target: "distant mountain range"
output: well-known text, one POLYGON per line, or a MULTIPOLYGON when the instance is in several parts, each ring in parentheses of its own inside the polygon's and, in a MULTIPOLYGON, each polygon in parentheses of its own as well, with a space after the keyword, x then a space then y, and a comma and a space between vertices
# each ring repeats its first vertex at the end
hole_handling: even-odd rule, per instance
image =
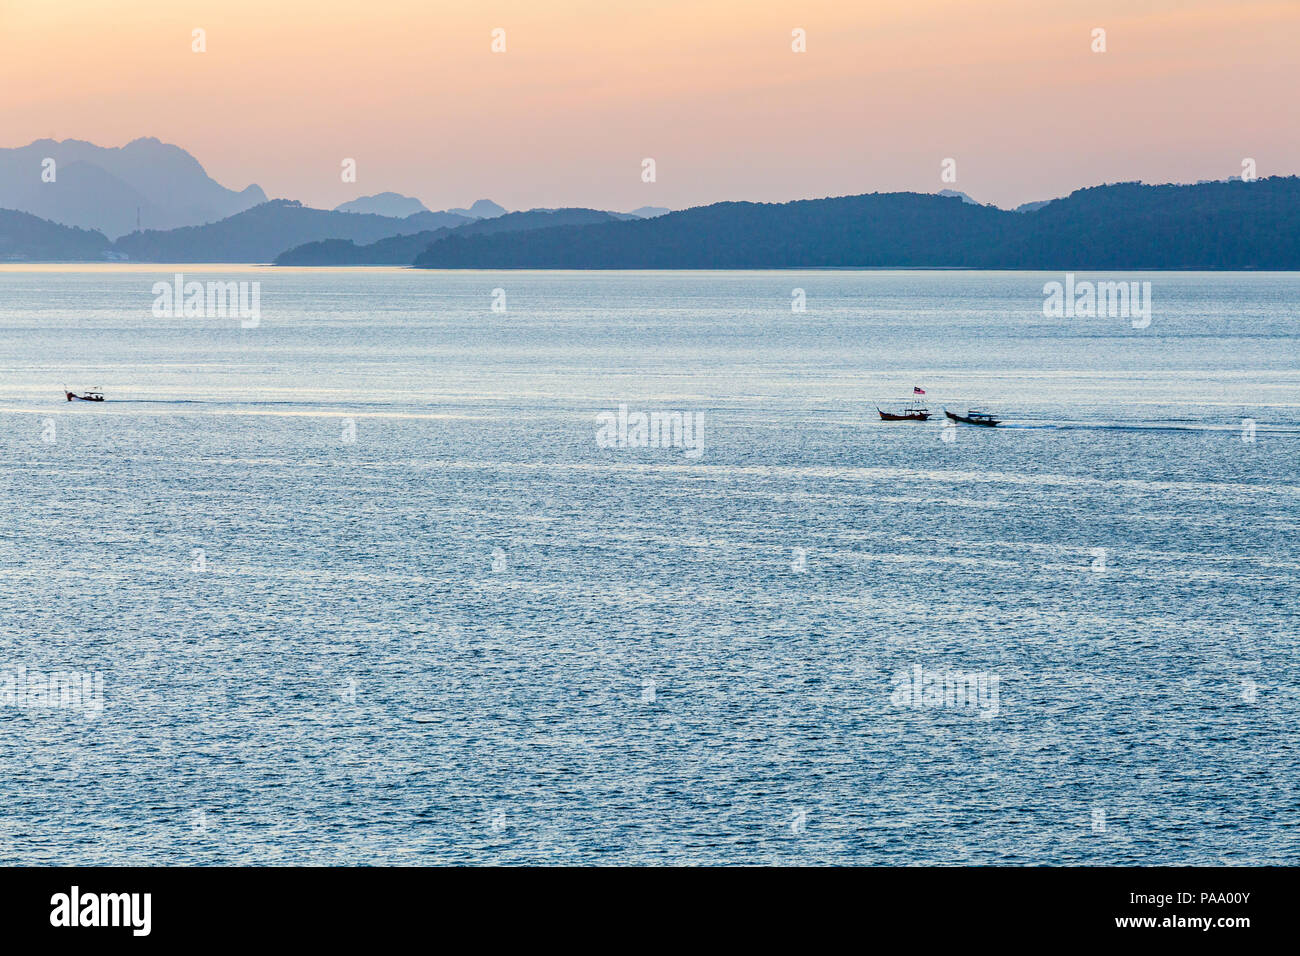
POLYGON ((491 219, 505 214, 507 210, 503 207, 488 199, 481 199, 473 203, 469 209, 462 209, 456 208, 447 210, 448 212, 475 219, 491 219))
POLYGON ((20 211, 0 210, 0 259, 41 261, 114 259, 149 262, 224 262, 317 265, 410 264, 427 246, 449 234, 473 235, 632 220, 632 215, 588 209, 533 210, 474 220, 451 212, 420 212, 401 218, 364 213, 313 209, 291 200, 272 200, 216 222, 167 230, 147 230, 131 233, 112 242, 101 233, 63 226, 20 211))
POLYGON ((284 199, 268 201, 257 185, 235 193, 212 180, 188 152, 153 139, 138 139, 116 150, 78 141, 42 140, 18 149, 0 149, 0 258, 11 260, 129 260, 151 262, 274 262, 285 265, 413 264, 425 268, 722 268, 917 267, 1059 269, 1300 269, 1300 178, 1280 177, 1252 182, 1226 180, 1176 186, 1123 183, 1081 189, 1064 198, 1024 204, 1013 211, 980 204, 964 193, 883 193, 782 203, 725 202, 674 212, 655 206, 624 213, 582 208, 539 209, 510 213, 490 200, 480 199, 467 209, 429 210, 419 199, 392 192, 363 196, 327 211, 284 199), (133 231, 136 215, 147 228, 133 231))
POLYGON ((220 220, 266 201, 266 196, 256 184, 236 193, 211 179, 197 160, 183 149, 144 137, 119 148, 106 148, 78 140, 38 140, 25 147, 0 149, 0 208, 24 211, 56 223, 97 230, 113 239, 136 229, 137 217, 143 226, 159 230, 220 220))
MULTIPOLYGON (((113 239, 141 229, 160 231, 214 223, 268 201, 262 189, 254 184, 237 193, 212 180, 196 159, 182 148, 143 137, 116 149, 77 140, 38 140, 24 147, 0 149, 0 208, 24 211, 55 223, 96 230, 113 239)), ((400 219, 422 212, 438 219, 423 221, 422 227, 432 229, 503 215, 507 210, 490 200, 480 199, 468 209, 453 209, 440 213, 429 210, 419 199, 390 192, 356 198, 337 207, 335 211, 378 215, 400 219)))
POLYGON ((374 195, 360 197, 335 207, 335 212, 345 212, 382 215, 397 218, 401 218, 421 212, 429 212, 428 208, 418 199, 393 192, 384 192, 374 195))
POLYGON ((366 213, 399 218, 407 218, 420 213, 445 217, 445 224, 450 225, 476 220, 496 218, 506 213, 505 209, 491 200, 479 199, 469 209, 453 208, 440 213, 433 213, 418 199, 393 192, 385 192, 370 196, 366 196, 341 204, 334 209, 339 212, 366 213))

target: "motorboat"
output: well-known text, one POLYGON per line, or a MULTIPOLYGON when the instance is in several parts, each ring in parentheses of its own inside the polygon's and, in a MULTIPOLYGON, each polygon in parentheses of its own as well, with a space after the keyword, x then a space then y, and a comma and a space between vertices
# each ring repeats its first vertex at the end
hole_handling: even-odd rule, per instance
POLYGON ((972 425, 991 427, 997 426, 1001 422, 987 412, 980 409, 972 408, 968 410, 965 416, 959 415, 945 409, 945 416, 952 421, 972 425))

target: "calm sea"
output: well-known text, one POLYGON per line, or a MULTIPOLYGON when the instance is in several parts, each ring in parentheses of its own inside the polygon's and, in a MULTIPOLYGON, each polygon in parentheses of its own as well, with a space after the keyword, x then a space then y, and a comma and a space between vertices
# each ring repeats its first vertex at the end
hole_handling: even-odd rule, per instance
POLYGON ((1043 285, 1064 275, 959 272, 515 273, 185 268, 186 279, 259 282, 260 319, 154 316, 154 282, 173 282, 174 268, 0 266, 0 864, 601 863, 1080 864, 1295 863, 1297 851, 1300 690, 1300 275, 1159 273, 1114 277, 1151 283, 1151 318, 1045 318, 1043 285), (689 415, 695 447, 601 447, 598 415, 657 412, 689 415), (903 402, 920 386, 936 420, 883 425, 874 406, 903 402), (943 426, 943 410, 983 406, 1006 421, 999 429, 943 426), (63 388, 103 387, 106 403, 66 403, 63 388))

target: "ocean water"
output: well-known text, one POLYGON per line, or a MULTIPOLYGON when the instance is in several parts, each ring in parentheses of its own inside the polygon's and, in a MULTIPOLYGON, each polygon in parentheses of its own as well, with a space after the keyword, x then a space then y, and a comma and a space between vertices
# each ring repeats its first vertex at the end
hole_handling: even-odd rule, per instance
POLYGON ((1122 318, 1044 318, 1042 285, 1063 275, 961 272, 507 273, 185 267, 188 279, 260 282, 260 319, 155 317, 153 285, 177 270, 138 266, 0 268, 0 864, 1095 864, 1294 863, 1297 857, 1300 600, 1300 275, 1157 273, 1119 277, 1152 283, 1149 327, 1122 318), (691 414, 700 454, 678 447, 601 447, 597 416, 620 408, 691 414), (938 420, 884 425, 874 405, 903 402, 919 384, 938 420), (1000 428, 944 427, 942 411, 978 405, 1006 419, 1000 428), (53 671, 77 676, 82 697, 32 692, 53 671), (64 402, 63 385, 105 390, 102 405, 64 402))

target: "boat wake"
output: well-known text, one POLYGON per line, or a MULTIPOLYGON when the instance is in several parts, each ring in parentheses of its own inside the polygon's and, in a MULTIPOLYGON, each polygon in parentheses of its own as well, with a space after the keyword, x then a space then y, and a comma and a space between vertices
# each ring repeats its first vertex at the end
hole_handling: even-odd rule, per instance
MULTIPOLYGON (((1072 422, 1006 422, 998 427, 1009 429, 1071 431, 1075 430, 1094 431, 1168 432, 1240 432, 1243 423, 1239 420, 1231 422, 1072 422)), ((1288 435, 1300 435, 1300 425, 1256 421, 1256 433, 1288 435)))

